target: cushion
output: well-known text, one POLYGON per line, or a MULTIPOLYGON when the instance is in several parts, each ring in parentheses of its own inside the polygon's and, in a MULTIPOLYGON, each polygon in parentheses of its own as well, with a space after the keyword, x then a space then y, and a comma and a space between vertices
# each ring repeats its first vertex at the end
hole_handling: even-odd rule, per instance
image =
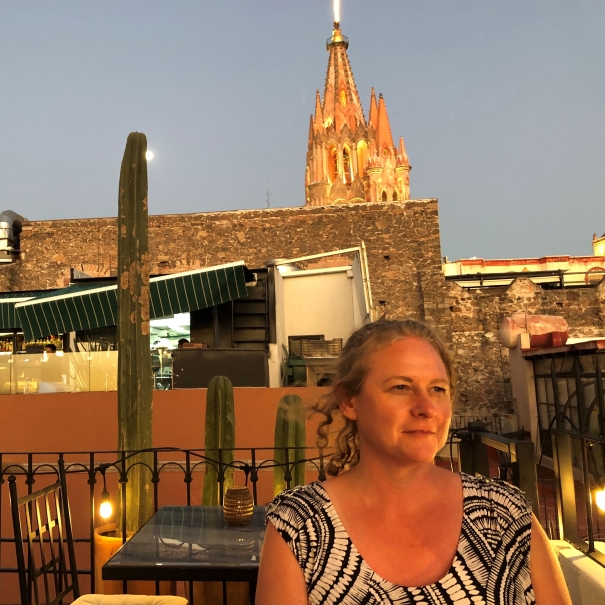
POLYGON ((158 596, 136 595, 115 595, 90 594, 81 596, 71 605, 188 605, 187 599, 176 596, 158 596))

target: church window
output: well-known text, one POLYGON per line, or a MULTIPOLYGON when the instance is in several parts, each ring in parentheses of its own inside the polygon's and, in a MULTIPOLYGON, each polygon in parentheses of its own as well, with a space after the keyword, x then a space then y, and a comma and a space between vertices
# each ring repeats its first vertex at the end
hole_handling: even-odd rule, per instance
POLYGON ((350 154, 349 150, 346 146, 343 150, 343 158, 344 178, 346 185, 350 185, 352 181, 352 170, 351 165, 350 154))
POLYGON ((357 150, 358 160, 357 164, 358 168, 358 174, 360 178, 363 178, 365 174, 365 167, 367 160, 367 145, 365 141, 361 140, 357 144, 357 150))
POLYGON ((387 194, 386 190, 383 190, 382 194, 382 198, 381 198, 384 202, 388 201, 387 198, 387 194))
POLYGON ((328 168, 329 168, 330 183, 333 183, 337 177, 339 173, 338 168, 338 155, 336 147, 332 146, 330 149, 329 154, 328 168))
POLYGON ((392 199, 393 201, 397 201, 398 197, 397 199, 397 191, 395 191, 397 190, 393 191, 392 199))
POLYGON ((344 89, 340 91, 340 96, 339 94, 340 100, 340 102, 343 107, 346 106, 347 102, 346 92, 344 89))

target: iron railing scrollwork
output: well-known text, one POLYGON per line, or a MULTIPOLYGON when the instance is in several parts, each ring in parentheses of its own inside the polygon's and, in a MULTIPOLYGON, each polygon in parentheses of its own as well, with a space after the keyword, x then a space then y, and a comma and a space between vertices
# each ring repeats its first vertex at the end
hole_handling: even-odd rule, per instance
MULTIPOLYGON (((111 483, 114 497, 119 489, 124 502, 129 474, 136 465, 144 465, 148 470, 155 513, 162 504, 183 504, 188 506, 200 502, 205 465, 213 465, 218 471, 219 492, 221 505, 227 468, 233 468, 234 473, 240 473, 250 489, 254 504, 259 504, 260 487, 266 502, 273 497, 273 469, 279 467, 283 469, 287 488, 292 487, 293 468, 297 464, 305 464, 310 479, 325 480, 325 452, 314 448, 307 448, 307 455, 304 460, 296 460, 290 449, 299 451, 301 448, 285 448, 285 463, 276 461, 272 448, 235 448, 235 460, 230 463, 223 462, 223 451, 219 449, 217 458, 206 457, 204 449, 155 448, 133 452, 126 451, 16 453, 0 453, 0 603, 6 602, 9 594, 15 599, 14 589, 17 585, 17 568, 4 563, 14 558, 14 538, 11 525, 3 515, 3 510, 9 510, 9 493, 5 486, 9 476, 16 475, 23 492, 28 494, 58 480, 58 460, 64 460, 72 518, 79 518, 74 523, 75 543, 88 544, 88 557, 78 563, 78 574, 89 578, 90 592, 95 592, 95 560, 94 537, 95 528, 101 524, 98 508, 98 484, 111 483), (169 475, 173 476, 180 473, 185 489, 178 492, 174 489, 174 481, 166 481, 169 475), (150 463, 135 459, 142 454, 149 454, 150 463), (82 496, 87 499, 83 513, 82 496), (83 516, 86 520, 86 528, 81 523, 83 516)), ((122 530, 123 541, 126 535, 124 518, 122 530)), ((81 546, 77 554, 82 558, 81 546)))
POLYGON ((594 502, 595 490, 605 489, 605 386, 604 382, 605 350, 592 348, 590 349, 547 353, 532 358, 533 366, 541 449, 540 456, 553 464, 556 499, 558 538, 567 540, 605 567, 605 554, 595 547, 595 542, 605 539, 605 533, 602 528, 604 514, 600 514, 594 502))

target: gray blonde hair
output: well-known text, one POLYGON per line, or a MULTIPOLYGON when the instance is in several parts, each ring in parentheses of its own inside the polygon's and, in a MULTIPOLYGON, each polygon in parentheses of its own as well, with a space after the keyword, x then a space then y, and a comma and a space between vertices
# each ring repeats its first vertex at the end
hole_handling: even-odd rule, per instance
POLYGON ((382 319, 359 328, 351 335, 337 362, 335 374, 332 380, 330 392, 323 396, 311 410, 324 416, 317 428, 317 448, 327 448, 329 440, 329 429, 335 418, 339 416, 343 418, 345 424, 336 437, 336 451, 331 457, 325 469, 328 475, 335 476, 344 470, 358 464, 360 457, 357 422, 342 416, 339 405, 343 399, 357 396, 361 391, 369 370, 369 359, 372 353, 402 339, 413 337, 419 338, 431 344, 443 361, 450 383, 450 394, 453 400, 456 384, 456 377, 451 359, 442 339, 436 330, 425 323, 414 319, 396 320, 382 319))

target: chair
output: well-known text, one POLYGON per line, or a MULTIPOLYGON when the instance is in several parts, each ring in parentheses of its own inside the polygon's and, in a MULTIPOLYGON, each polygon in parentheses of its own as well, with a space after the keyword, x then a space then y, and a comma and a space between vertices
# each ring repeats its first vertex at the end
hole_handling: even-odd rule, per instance
POLYGON ((47 487, 18 499, 16 480, 15 476, 9 476, 9 489, 16 549, 20 596, 22 605, 59 603, 71 593, 74 600, 80 596, 69 508, 65 486, 65 474, 63 462, 59 461, 59 481, 47 487), (22 534, 22 516, 25 521, 26 534, 22 534), (24 549, 24 542, 27 542, 27 563, 24 549), (39 565, 35 562, 39 551, 39 565), (45 594, 40 595, 42 587, 45 594))
POLYGON ((68 500, 64 461, 58 460, 59 480, 55 483, 26 496, 18 497, 15 476, 9 476, 9 489, 16 550, 21 605, 55 605, 68 602, 70 594, 74 604, 117 605, 139 604, 160 605, 187 605, 187 599, 172 596, 154 597, 131 595, 80 595, 70 511, 68 500), (22 518, 25 522, 25 535, 22 530, 22 518), (24 546, 27 542, 27 562, 24 546))

